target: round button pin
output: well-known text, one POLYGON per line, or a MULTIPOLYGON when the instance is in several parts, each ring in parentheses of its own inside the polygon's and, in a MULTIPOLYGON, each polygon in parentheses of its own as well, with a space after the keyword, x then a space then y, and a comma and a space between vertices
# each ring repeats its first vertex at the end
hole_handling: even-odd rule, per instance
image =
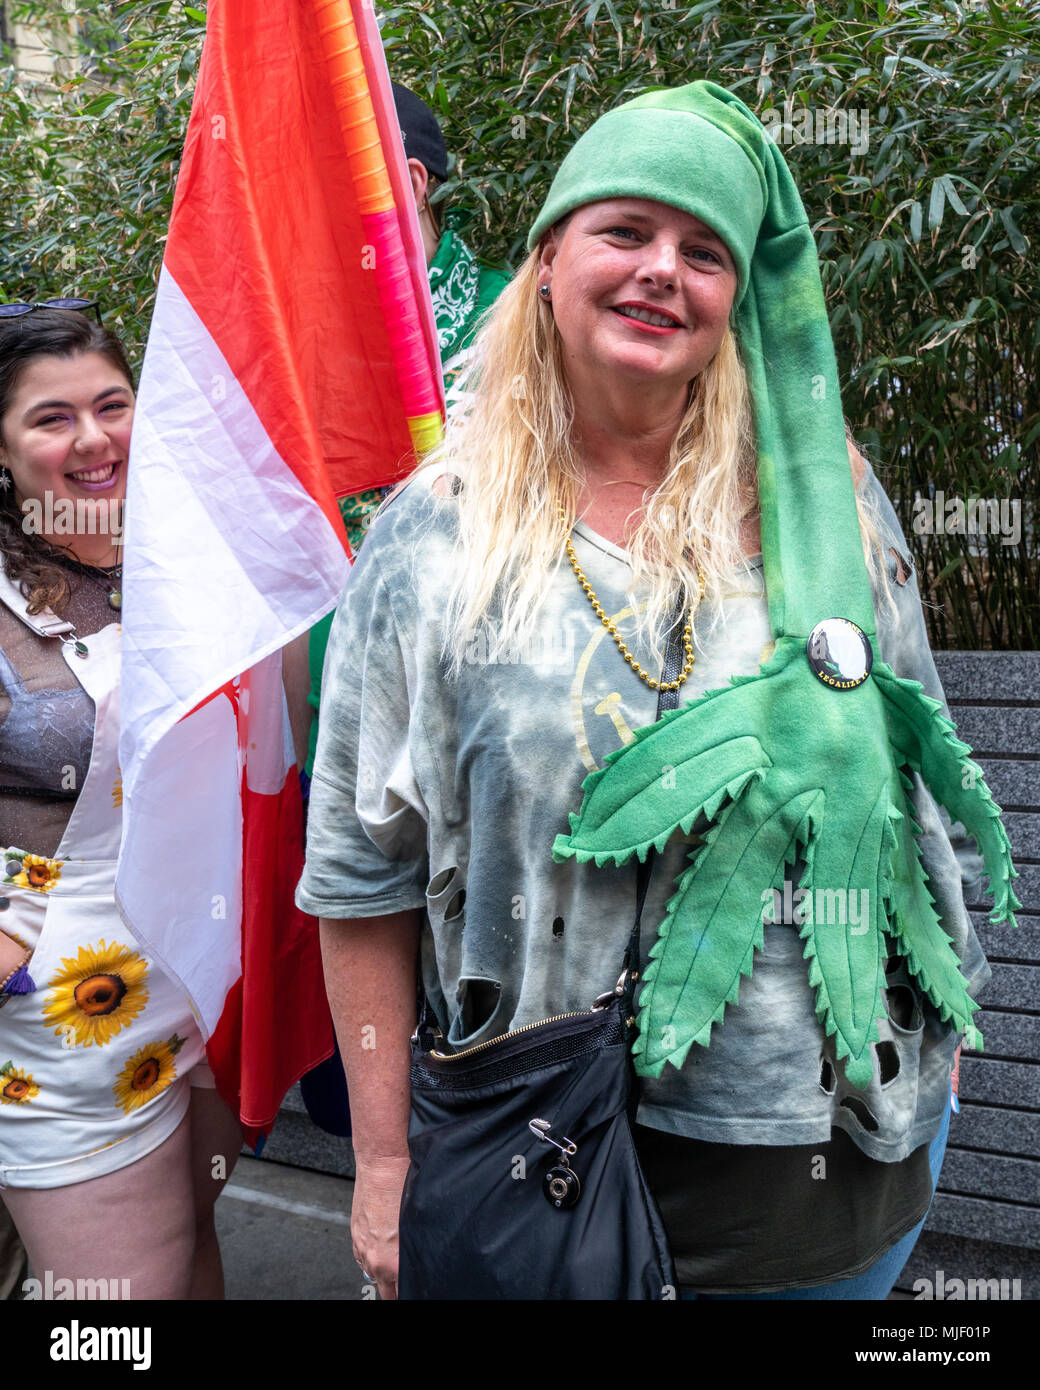
POLYGON ((823 683, 834 689, 843 690, 855 688, 864 682, 870 673, 873 661, 873 653, 869 640, 861 629, 851 621, 841 618, 830 618, 817 624, 808 637, 806 648, 807 658, 814 673, 823 683))

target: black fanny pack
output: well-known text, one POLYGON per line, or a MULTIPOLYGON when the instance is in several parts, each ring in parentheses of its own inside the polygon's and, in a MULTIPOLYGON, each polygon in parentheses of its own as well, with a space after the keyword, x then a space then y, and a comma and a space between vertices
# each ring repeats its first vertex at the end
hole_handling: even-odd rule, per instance
MULTIPOLYGON (((455 1054, 441 1054, 442 1037, 424 995, 412 1048, 409 1144, 411 1163, 401 1200, 398 1293, 400 1299, 657 1300, 677 1297, 675 1273, 661 1218, 638 1161, 631 1129, 639 1094, 630 1053, 634 1023, 634 992, 639 963, 639 926, 653 859, 652 850, 638 870, 636 914, 617 985, 585 1010, 540 1021, 455 1054)), ((681 609, 667 649, 661 683, 675 679, 682 667, 681 609)), ((678 704, 676 691, 660 691, 657 714, 678 704)))
POLYGON ((623 986, 585 1012, 549 1019, 449 1058, 413 1043, 410 1151, 412 1161, 402 1197, 398 1294, 401 1299, 674 1299, 675 1279, 663 1225, 637 1159, 630 1125, 637 1096, 629 1049, 632 1024, 630 975, 623 986))

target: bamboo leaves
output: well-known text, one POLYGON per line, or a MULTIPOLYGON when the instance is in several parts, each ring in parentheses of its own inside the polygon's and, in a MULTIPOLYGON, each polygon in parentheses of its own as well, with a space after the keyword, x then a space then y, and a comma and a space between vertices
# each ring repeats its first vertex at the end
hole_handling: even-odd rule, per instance
MULTIPOLYGON (((564 152, 596 115, 647 87, 706 77, 737 90, 761 116, 784 112, 784 148, 817 235, 847 415, 865 441, 906 522, 916 491, 1034 497, 1040 485, 1035 429, 1040 417, 1040 304, 1034 244, 1040 227, 1040 183, 1034 173, 1040 130, 1037 0, 937 7, 920 0, 772 11, 747 1, 625 0, 401 0, 378 8, 391 71, 437 109, 454 163, 434 203, 485 260, 514 266, 522 258, 524 238, 564 152), (838 138, 852 115, 870 118, 865 143, 838 138), (870 369, 884 359, 901 361, 899 375, 870 369)), ((70 59, 67 0, 7 5, 61 56, 62 81, 35 88, 11 67, 0 79, 0 286, 10 298, 78 291, 101 295, 132 342, 144 342, 204 21, 204 7, 157 0, 101 0, 81 9, 81 37, 70 59)), ((926 613, 932 645, 1040 647, 1040 541, 1033 526, 1014 549, 982 536, 968 564, 964 538, 936 535, 911 537, 917 569, 928 585, 959 557, 941 597, 926 613)))

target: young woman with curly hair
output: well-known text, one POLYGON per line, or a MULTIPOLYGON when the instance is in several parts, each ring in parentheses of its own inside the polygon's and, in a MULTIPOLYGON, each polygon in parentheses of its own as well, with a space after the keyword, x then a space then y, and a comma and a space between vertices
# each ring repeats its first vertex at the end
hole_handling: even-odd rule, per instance
POLYGON ((113 894, 123 804, 117 755, 121 586, 121 520, 134 407, 134 380, 120 341, 80 311, 5 305, 0 322, 0 822, 0 1196, 15 1221, 38 1279, 109 1280, 110 1296, 138 1299, 222 1296, 222 1273, 213 1222, 213 1203, 241 1145, 237 1122, 212 1087, 202 1040, 186 999, 123 926, 113 894))

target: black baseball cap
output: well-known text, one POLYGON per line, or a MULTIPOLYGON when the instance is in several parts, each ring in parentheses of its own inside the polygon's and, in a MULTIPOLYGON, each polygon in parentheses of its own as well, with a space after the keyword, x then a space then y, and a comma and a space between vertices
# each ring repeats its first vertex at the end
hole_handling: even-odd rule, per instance
POLYGON ((406 158, 417 158, 431 175, 442 181, 447 178, 447 152, 445 142, 438 123, 429 107, 418 97, 408 89, 396 83, 391 83, 399 125, 403 136, 406 158))

